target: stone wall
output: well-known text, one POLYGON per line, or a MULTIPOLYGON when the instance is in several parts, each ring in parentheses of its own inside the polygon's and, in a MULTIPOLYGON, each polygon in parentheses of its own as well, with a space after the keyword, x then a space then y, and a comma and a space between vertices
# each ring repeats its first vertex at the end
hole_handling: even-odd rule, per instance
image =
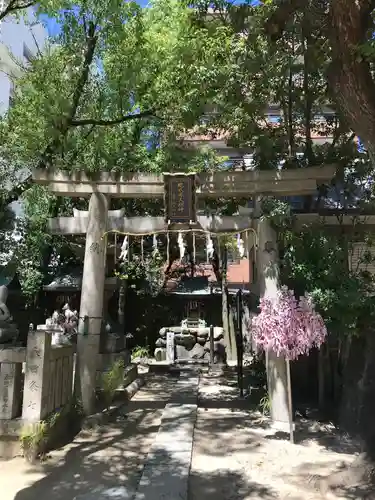
POLYGON ((51 346, 52 332, 44 328, 29 332, 26 348, 18 347, 0 346, 0 419, 9 420, 22 416, 22 422, 33 422, 41 420, 71 401, 73 391, 74 345, 51 346))
POLYGON ((26 348, 18 347, 11 347, 4 345, 0 347, 0 420, 9 420, 20 416, 22 409, 22 395, 23 377, 22 370, 23 364, 26 360, 26 348))
MULTIPOLYGON (((156 361, 165 361, 167 357, 167 333, 172 331, 174 339, 174 358, 176 361, 180 360, 210 360, 210 341, 209 337, 210 331, 209 327, 188 328, 180 327, 170 327, 166 328, 161 328, 159 334, 154 354, 156 361)), ((214 339, 214 363, 226 363, 226 350, 224 340, 223 328, 219 327, 214 327, 213 331, 214 339)))

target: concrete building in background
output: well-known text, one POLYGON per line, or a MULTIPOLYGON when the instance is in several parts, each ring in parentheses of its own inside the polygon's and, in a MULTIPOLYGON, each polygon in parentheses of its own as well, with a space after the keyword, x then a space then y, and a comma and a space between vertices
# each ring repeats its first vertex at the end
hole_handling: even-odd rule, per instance
MULTIPOLYGON (((35 8, 31 7, 27 11, 27 23, 22 19, 18 20, 12 15, 8 16, 0 22, 0 115, 2 115, 8 110, 12 103, 12 99, 17 82, 17 77, 21 76, 23 69, 38 52, 43 50, 48 34, 42 23, 37 22, 34 9, 35 8)), ((20 169, 15 172, 11 165, 2 164, 0 166, 0 183, 4 189, 11 189, 14 185, 16 177, 21 181, 30 175, 26 165, 25 169, 20 169)), ((9 208, 13 211, 16 217, 22 217, 22 204, 16 200, 9 204, 9 208)), ((13 231, 3 237, 10 239, 16 243, 19 241, 19 235, 16 226, 13 231)), ((3 248, 0 266, 4 265, 4 261, 10 260, 10 255, 3 248)), ((4 0, 0 0, 0 11, 2 7, 4 0)))
MULTIPOLYGON (((27 24, 23 19, 18 21, 15 17, 10 15, 1 21, 0 26, 0 114, 6 112, 12 102, 12 97, 16 83, 15 79, 22 74, 22 67, 27 66, 27 64, 38 51, 43 49, 48 34, 45 28, 42 24, 37 22, 33 7, 30 7, 27 12, 28 20, 32 25, 27 24)), ((3 2, 0 0, 0 7, 3 2)))

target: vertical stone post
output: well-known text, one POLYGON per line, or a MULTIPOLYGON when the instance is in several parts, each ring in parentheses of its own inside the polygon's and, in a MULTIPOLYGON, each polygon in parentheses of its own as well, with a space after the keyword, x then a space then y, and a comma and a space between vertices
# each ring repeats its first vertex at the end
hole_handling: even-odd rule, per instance
POLYGON ((174 332, 168 331, 166 337, 166 361, 167 361, 172 364, 175 362, 175 351, 174 332))
POLYGON ((214 363, 214 326, 212 325, 210 325, 209 332, 210 354, 210 365, 213 365, 214 363))
POLYGON ((84 264, 81 294, 80 315, 78 330, 77 347, 76 393, 82 402, 85 414, 91 414, 95 412, 95 402, 96 374, 100 344, 100 336, 103 312, 105 276, 106 268, 106 253, 107 239, 103 237, 107 228, 108 212, 108 198, 101 193, 96 192, 91 195, 89 205, 88 224, 87 228, 84 264))
POLYGON ((50 376, 49 369, 49 364, 51 349, 51 333, 38 327, 35 332, 29 330, 26 351, 26 360, 24 386, 22 419, 31 422, 39 421, 43 419, 47 416, 48 410, 48 400, 50 376))
POLYGON ((18 417, 21 407, 21 387, 22 363, 0 362, 0 419, 12 419, 18 417))
MULTIPOLYGON (((279 265, 276 233, 271 226, 270 222, 265 218, 258 220, 258 254, 257 259, 259 292, 261 297, 276 298, 279 286, 279 265)), ((286 362, 285 358, 277 356, 274 352, 269 351, 266 355, 267 383, 269 395, 271 402, 271 417, 276 428, 288 432, 289 430, 289 416, 288 395, 287 372, 286 362)))

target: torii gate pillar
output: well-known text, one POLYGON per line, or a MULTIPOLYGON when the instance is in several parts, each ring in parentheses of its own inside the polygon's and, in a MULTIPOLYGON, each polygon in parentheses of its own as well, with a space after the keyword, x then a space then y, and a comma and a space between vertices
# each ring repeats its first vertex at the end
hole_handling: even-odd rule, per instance
POLYGON ((84 412, 88 415, 95 412, 95 397, 97 362, 100 346, 100 335, 102 323, 106 264, 106 253, 107 241, 103 236, 107 229, 109 199, 103 193, 95 192, 90 197, 86 239, 80 310, 80 317, 78 329, 77 350, 76 384, 75 389, 82 402, 84 412))
MULTIPOLYGON (((258 266, 257 275, 260 297, 268 297, 272 299, 276 298, 279 287, 279 260, 277 242, 277 235, 267 218, 263 217, 258 220, 258 266)), ((269 351, 266 355, 267 383, 268 390, 271 403, 271 416, 274 426, 279 430, 288 432, 290 427, 288 397, 287 368, 285 358, 277 356, 275 352, 269 351)))

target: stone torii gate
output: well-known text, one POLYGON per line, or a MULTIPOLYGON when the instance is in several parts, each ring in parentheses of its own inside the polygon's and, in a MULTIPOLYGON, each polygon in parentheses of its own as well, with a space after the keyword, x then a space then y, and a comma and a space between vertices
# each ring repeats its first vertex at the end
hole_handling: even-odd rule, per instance
MULTIPOLYGON (((61 217, 50 219, 49 228, 53 233, 66 234, 86 234, 85 254, 81 296, 79 332, 86 331, 88 335, 78 335, 77 346, 78 371, 84 392, 81 396, 84 409, 87 414, 94 412, 97 363, 103 306, 107 239, 102 237, 106 232, 116 230, 123 233, 142 234, 166 230, 165 217, 121 217, 109 210, 110 198, 137 198, 148 199, 163 198, 165 193, 164 175, 154 175, 132 174, 120 176, 110 173, 102 173, 94 180, 83 173, 70 174, 38 170, 32 173, 34 182, 45 186, 57 196, 90 197, 89 210, 78 217, 61 217)), ((195 177, 195 193, 197 198, 249 198, 263 195, 276 196, 306 195, 315 193, 318 186, 331 180, 335 173, 334 165, 291 170, 199 173, 195 177)), ((278 286, 278 259, 276 234, 265 219, 254 220, 250 215, 227 217, 213 216, 197 216, 194 228, 216 233, 232 231, 242 231, 251 227, 258 232, 257 273, 260 296, 275 296, 278 286)), ((285 361, 268 352, 268 375, 269 391, 272 403, 272 417, 274 422, 288 426, 289 420, 285 361)), ((179 229, 193 228, 190 223, 178 224, 179 229)))

